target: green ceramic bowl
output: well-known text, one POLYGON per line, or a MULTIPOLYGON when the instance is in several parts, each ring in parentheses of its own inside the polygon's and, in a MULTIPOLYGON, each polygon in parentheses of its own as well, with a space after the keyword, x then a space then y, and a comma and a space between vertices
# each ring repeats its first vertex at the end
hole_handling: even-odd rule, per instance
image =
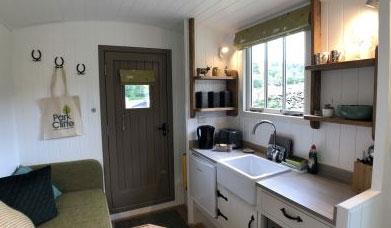
POLYGON ((348 119, 355 120, 371 120, 372 118, 373 106, 367 105, 338 105, 337 108, 336 112, 337 116, 348 119))

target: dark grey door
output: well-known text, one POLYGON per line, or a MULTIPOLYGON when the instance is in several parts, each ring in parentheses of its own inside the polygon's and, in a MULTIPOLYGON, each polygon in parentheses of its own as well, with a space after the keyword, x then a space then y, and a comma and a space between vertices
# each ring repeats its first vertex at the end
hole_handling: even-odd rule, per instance
POLYGON ((102 115, 102 123, 104 147, 105 176, 106 190, 112 212, 118 212, 147 206, 174 200, 173 150, 172 141, 172 107, 171 84, 171 52, 167 50, 138 48, 127 48, 100 46, 100 64, 103 65, 101 76, 101 85, 102 115))

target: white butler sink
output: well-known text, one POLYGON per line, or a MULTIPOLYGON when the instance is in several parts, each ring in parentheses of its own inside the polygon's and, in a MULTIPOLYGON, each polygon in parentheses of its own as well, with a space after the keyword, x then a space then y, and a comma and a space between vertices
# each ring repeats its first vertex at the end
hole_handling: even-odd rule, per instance
POLYGON ((243 156, 225 159, 219 162, 217 166, 217 182, 222 185, 235 194, 252 205, 256 205, 256 182, 262 179, 286 172, 290 172, 290 169, 282 165, 254 155, 245 155, 243 156))

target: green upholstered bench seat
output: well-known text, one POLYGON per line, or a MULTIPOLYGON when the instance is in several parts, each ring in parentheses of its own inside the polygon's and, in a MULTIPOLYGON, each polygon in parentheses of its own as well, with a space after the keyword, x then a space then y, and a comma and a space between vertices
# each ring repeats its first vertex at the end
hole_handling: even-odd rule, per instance
POLYGON ((94 190, 90 190, 71 192, 65 193, 56 200, 57 207, 58 211, 58 216, 51 220, 39 226, 39 228, 52 228, 50 227, 67 228, 77 227, 84 228, 102 228, 111 227, 110 220, 108 216, 109 213, 107 207, 106 198, 103 192, 99 188, 94 190))
POLYGON ((84 160, 78 161, 47 164, 32 166, 33 170, 47 165, 51 165, 52 182, 57 186, 62 193, 60 197, 56 199, 56 203, 58 211, 58 215, 53 219, 38 226, 38 228, 112 228, 106 197, 103 191, 103 175, 102 168, 99 162, 94 160, 84 160))

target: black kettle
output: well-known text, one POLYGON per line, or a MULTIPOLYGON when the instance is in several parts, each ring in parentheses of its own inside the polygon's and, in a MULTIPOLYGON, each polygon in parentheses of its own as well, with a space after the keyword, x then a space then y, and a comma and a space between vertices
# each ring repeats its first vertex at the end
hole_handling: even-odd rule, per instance
POLYGON ((214 143, 214 134, 215 128, 212 126, 206 125, 202 125, 204 126, 199 126, 197 129, 198 143, 199 149, 213 149, 214 143))

